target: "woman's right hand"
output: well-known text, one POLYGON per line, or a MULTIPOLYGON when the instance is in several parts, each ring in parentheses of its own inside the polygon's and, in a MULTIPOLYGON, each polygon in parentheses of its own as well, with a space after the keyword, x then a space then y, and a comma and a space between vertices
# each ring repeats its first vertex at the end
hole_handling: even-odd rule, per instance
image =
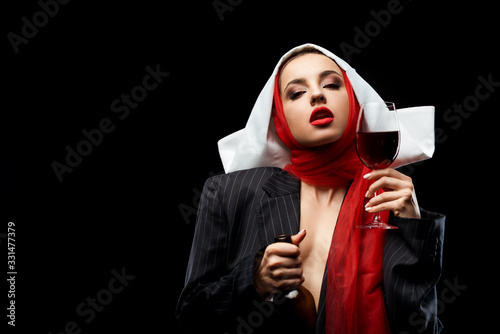
POLYGON ((292 237, 292 243, 279 242, 271 244, 267 247, 261 259, 256 265, 254 276, 254 284, 257 291, 261 296, 267 299, 273 294, 284 291, 297 289, 304 281, 303 272, 301 262, 299 245, 306 235, 305 229, 292 237))

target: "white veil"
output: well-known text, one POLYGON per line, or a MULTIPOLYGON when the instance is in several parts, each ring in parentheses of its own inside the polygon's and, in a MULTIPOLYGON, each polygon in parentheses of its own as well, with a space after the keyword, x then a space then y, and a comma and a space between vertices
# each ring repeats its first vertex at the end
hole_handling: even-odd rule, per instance
MULTIPOLYGON (((275 78, 282 61, 292 53, 307 48, 315 48, 334 60, 347 74, 359 103, 363 104, 367 102, 384 101, 369 84, 347 63, 329 51, 319 46, 312 44, 304 44, 289 51, 280 59, 273 72, 257 99, 244 129, 240 130, 225 137, 218 142, 220 156, 226 173, 246 169, 265 166, 283 168, 290 160, 290 154, 288 149, 275 133, 271 115, 273 103, 273 95, 275 78)), ((397 109, 400 126, 401 139, 400 150, 397 158, 391 166, 393 168, 431 158, 434 151, 434 106, 425 106, 400 109, 397 109)))

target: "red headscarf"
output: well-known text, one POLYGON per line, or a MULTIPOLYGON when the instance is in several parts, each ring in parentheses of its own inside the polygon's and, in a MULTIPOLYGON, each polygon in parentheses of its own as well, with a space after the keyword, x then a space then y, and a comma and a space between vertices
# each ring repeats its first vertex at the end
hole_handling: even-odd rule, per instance
MULTIPOLYGON (((355 129, 360 108, 346 73, 342 70, 343 77, 349 100, 349 116, 345 131, 340 139, 333 143, 311 148, 305 148, 298 143, 291 133, 284 114, 279 87, 279 73, 275 79, 273 120, 278 136, 291 151, 291 164, 287 164, 284 169, 306 183, 335 187, 353 181, 341 207, 330 248, 327 263, 326 315, 326 333, 332 334, 355 333, 385 334, 391 332, 386 314, 382 290, 382 266, 385 231, 360 229, 354 226, 365 224, 373 217, 364 210, 365 195, 369 184, 362 176, 370 171, 361 162, 355 153, 355 129)), ((381 213, 383 219, 388 220, 388 211, 381 213)))

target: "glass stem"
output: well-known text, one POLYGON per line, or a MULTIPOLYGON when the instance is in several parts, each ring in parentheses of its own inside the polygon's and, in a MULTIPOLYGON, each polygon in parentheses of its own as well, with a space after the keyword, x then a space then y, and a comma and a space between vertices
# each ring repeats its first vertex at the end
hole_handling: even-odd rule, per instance
MULTIPOLYGON (((372 223, 383 223, 383 222, 380 216, 380 212, 376 212, 372 221, 372 223)), ((374 197, 378 195, 378 191, 377 190, 374 194, 374 197)))

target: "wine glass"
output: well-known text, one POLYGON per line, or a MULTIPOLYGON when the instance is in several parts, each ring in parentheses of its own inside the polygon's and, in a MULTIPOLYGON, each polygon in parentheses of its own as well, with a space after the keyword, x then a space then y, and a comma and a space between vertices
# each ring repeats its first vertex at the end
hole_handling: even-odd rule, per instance
MULTIPOLYGON (((368 102, 360 106, 360 112, 356 130, 356 150, 358 156, 365 166, 373 170, 383 169, 389 167, 396 158, 398 154, 400 145, 400 139, 399 124, 396 109, 394 103, 390 102, 368 102)), ((370 223, 363 225, 355 226, 358 228, 383 229, 397 229, 397 227, 384 222, 377 211, 370 223)), ((377 196, 377 191, 374 195, 377 196)))

